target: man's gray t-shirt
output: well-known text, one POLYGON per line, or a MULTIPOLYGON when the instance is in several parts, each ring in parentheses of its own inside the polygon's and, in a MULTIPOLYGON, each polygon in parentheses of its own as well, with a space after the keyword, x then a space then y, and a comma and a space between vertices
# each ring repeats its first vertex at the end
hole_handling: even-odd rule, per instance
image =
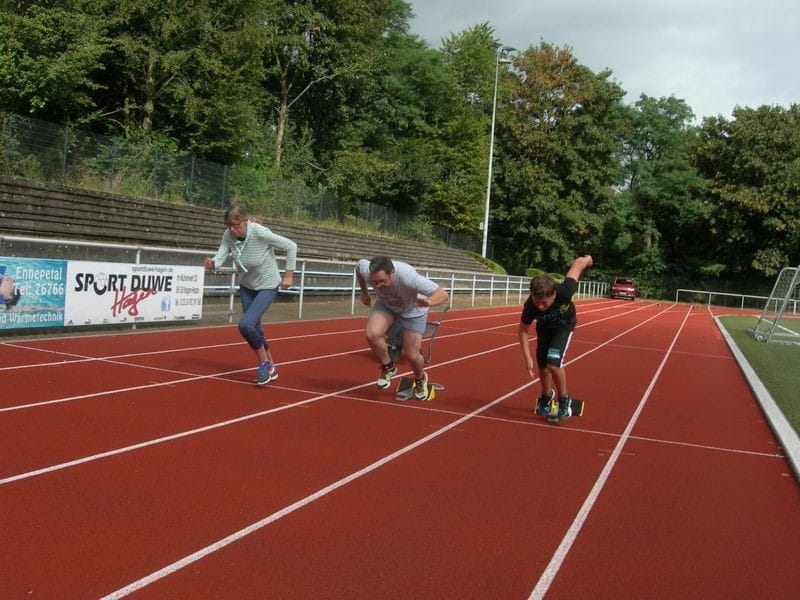
MULTIPOLYGON (((428 307, 419 307, 416 303, 418 295, 427 297, 433 294, 440 285, 421 275, 410 265, 400 261, 392 260, 396 276, 393 285, 386 291, 374 289, 378 298, 387 309, 405 318, 414 318, 428 313, 428 307)), ((357 264, 358 271, 365 281, 370 282, 369 260, 361 259, 357 264)))

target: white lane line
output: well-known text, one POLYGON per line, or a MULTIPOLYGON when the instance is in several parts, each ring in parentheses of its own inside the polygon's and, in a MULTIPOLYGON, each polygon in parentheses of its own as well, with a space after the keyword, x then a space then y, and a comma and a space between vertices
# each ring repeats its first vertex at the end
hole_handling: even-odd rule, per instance
MULTIPOLYGON (((261 411, 210 425, 115 449, 0 479, 0 485, 10 483, 121 454, 141 449, 149 446, 179 439, 238 423, 279 411, 303 405, 326 398, 339 396, 374 384, 369 382, 282 406, 278 408, 261 411)), ((168 386, 172 384, 198 381, 204 379, 217 378, 224 374, 203 375, 161 383, 151 384, 64 398, 27 405, 21 405, 0 409, 0 413, 16 410, 130 391, 168 386)), ((438 364, 429 368, 439 368, 517 346, 514 342, 469 355, 461 356, 438 364)), ((592 353, 629 332, 639 328, 665 311, 657 314, 610 339, 603 344, 595 347, 567 363, 570 364, 592 353)), ((539 379, 534 379, 519 388, 524 389, 534 384, 539 379)), ((477 412, 481 412, 493 404, 490 404, 477 412)), ((484 331, 508 326, 502 325, 484 331)), ((302 359, 294 362, 303 362, 310 359, 302 359)), ((586 324, 590 325, 606 318, 586 324)), ((325 357, 316 357, 317 360, 325 357)), ((242 370, 227 373, 236 373, 242 370)), ((351 351, 360 352, 365 350, 351 351)))
POLYGON ((520 392, 531 384, 527 383, 486 405, 394 452, 292 504, 189 555, 103 597, 109 600, 122 598, 159 580, 247 536, 354 481, 455 428, 491 407, 520 392))
POLYGON ((345 389, 338 392, 333 392, 282 406, 245 415, 232 419, 162 437, 84 457, 74 460, 0 479, 0 486, 11 483, 75 466, 152 446, 206 432, 257 418, 263 416, 318 401, 325 398, 335 396, 339 393, 346 393, 374 384, 370 382, 345 389))
POLYGON ((543 599, 560 569, 566 557, 590 513, 626 444, 631 437, 631 433, 665 366, 692 311, 687 311, 681 324, 639 403, 599 476, 551 559, 529 596, 530 600, 539 600, 543 599))
MULTIPOLYGON (((347 484, 371 472, 476 417, 490 408, 519 393, 534 384, 537 380, 532 380, 502 396, 440 428, 428 435, 365 467, 270 515, 199 550, 105 596, 104 600, 119 599, 145 587, 253 533, 307 505, 329 494, 347 484)), ((448 364, 497 350, 495 349, 444 363, 448 364)), ((660 315, 654 316, 632 327, 628 331, 636 329, 660 315)), ((573 362, 597 350, 601 345, 577 357, 573 362)), ((602 345, 605 345, 628 332, 623 332, 602 345)), ((510 348, 518 344, 508 344, 497 349, 510 348)))
MULTIPOLYGON (((122 359, 143 357, 220 348, 224 348, 245 345, 245 341, 240 341, 217 344, 176 348, 161 350, 95 357, 72 353, 52 348, 36 347, 37 340, 28 340, 21 342, 0 342, 0 346, 50 354, 67 357, 67 360, 6 366, 0 366, 0 371, 10 371, 26 369, 42 368, 97 361, 118 361, 122 359)), ((316 338, 328 336, 338 336, 346 334, 363 332, 363 327, 356 329, 347 329, 307 334, 294 334, 287 336, 269 338, 273 341, 294 341, 306 338, 316 338)), ((449 319, 443 326, 448 327, 459 321, 473 321, 484 319, 519 315, 519 309, 512 313, 498 313, 487 315, 471 315, 449 319)), ((517 325, 517 321, 481 330, 470 329, 464 330, 464 334, 473 333, 478 333, 517 325)), ((619 313, 614 316, 622 316, 652 306, 641 304, 634 310, 619 313)), ((608 307, 583 311, 583 315, 599 311, 610 310, 608 307)), ((81 337, 58 338, 58 340, 85 339, 81 337)), ((130 366, 131 363, 120 362, 119 364, 130 366)), ((456 334, 436 336, 439 337, 449 337, 456 334)), ((175 331, 171 331, 164 334, 171 334, 175 331)), ((136 335, 126 333, 123 335, 136 335)), ((133 364, 132 366, 144 366, 133 364)))
MULTIPOLYGON (((121 388, 117 388, 90 393, 0 408, 0 413, 33 408, 104 396, 111 396, 127 392, 169 386, 177 384, 190 383, 207 379, 218 379, 222 381, 248 385, 253 385, 244 381, 228 379, 228 376, 252 370, 254 368, 247 368, 202 375, 147 365, 125 362, 112 357, 106 358, 96 358, 82 357, 90 361, 101 362, 162 372, 184 376, 184 378, 121 388)), ((340 357, 355 354, 366 353, 370 349, 363 347, 352 350, 313 356, 277 363, 281 366, 289 365, 340 357)), ((504 325, 482 330, 443 335, 439 335, 437 339, 482 333, 496 329, 509 327, 509 325, 504 325)))
MULTIPOLYGON (((122 359, 162 355, 222 348, 246 345, 244 341, 208 345, 166 349, 162 350, 95 357, 71 353, 60 350, 27 346, 23 344, 6 342, 0 345, 16 348, 68 357, 74 360, 64 360, 45 363, 35 363, 0 367, 0 371, 9 371, 23 369, 56 366, 96 361, 114 361, 122 359)), ((358 330, 342 330, 334 332, 310 334, 304 334, 280 338, 272 338, 273 341, 286 339, 295 340, 307 337, 336 336, 351 333, 362 332, 358 330)))

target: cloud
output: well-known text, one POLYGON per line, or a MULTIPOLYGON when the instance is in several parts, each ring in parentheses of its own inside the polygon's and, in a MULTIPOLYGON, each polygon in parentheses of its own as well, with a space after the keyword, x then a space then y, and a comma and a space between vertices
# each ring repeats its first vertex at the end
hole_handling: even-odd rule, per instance
POLYGON ((506 0, 414 0, 411 4, 416 17, 411 23, 411 31, 424 38, 432 47, 440 47, 441 39, 487 21, 494 29, 499 40, 522 51, 542 41, 571 48, 577 60, 596 72, 609 68, 613 77, 628 94, 625 100, 632 103, 643 93, 655 97, 673 95, 686 101, 698 116, 729 116, 736 105, 754 107, 764 104, 788 106, 800 102, 800 79, 796 76, 800 47, 800 6, 795 0, 690 0, 506 0))

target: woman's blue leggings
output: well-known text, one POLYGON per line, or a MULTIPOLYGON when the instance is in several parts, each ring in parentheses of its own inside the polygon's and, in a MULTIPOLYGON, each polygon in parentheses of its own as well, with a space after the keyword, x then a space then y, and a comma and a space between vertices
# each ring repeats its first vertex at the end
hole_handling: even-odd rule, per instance
POLYGON ((265 350, 269 350, 269 345, 264 335, 261 319, 278 294, 278 288, 257 290, 252 290, 240 285, 240 294, 243 314, 238 324, 239 330, 241 334, 254 351, 263 346, 265 350))

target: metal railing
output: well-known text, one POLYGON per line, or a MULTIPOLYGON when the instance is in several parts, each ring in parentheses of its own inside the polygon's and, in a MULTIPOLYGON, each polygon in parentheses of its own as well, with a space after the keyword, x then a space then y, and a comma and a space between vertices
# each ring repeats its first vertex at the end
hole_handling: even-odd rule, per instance
MULTIPOLYGON (((763 310, 770 301, 770 297, 766 296, 740 294, 703 290, 697 290, 680 288, 676 290, 675 302, 702 302, 707 305, 734 307, 741 309, 752 309, 763 310)), ((790 313, 794 314, 798 313, 798 300, 790 300, 787 309, 791 307, 790 313)))
MULTIPOLYGON (((214 249, 189 249, 127 244, 113 244, 77 240, 37 238, 33 237, 0 235, 0 256, 146 264, 197 265, 202 264, 202 258, 214 254, 214 249)), ((314 259, 299 257, 295 274, 296 286, 280 291, 279 296, 296 302, 296 315, 299 320, 303 318, 307 302, 335 298, 343 301, 342 316, 355 315, 359 286, 355 276, 355 262, 314 259)), ((419 272, 438 283, 449 292, 449 308, 521 304, 527 296, 530 278, 526 277, 440 269, 426 269, 419 272)), ((224 300, 223 316, 231 323, 236 310, 235 301, 238 291, 234 269, 224 267, 206 274, 203 291, 204 298, 224 300)), ((580 281, 578 295, 584 299, 607 296, 609 284, 604 282, 580 281)), ((285 265, 285 257, 278 257, 279 265, 285 265)), ((211 315, 219 317, 219 313, 211 310, 211 315)), ((208 318, 204 307, 203 320, 208 318)))
MULTIPOLYGON (((473 308, 479 305, 500 305, 521 304, 527 296, 530 278, 525 277, 440 269, 421 269, 419 273, 436 282, 449 293, 448 307, 473 308)), ((298 269, 294 276, 299 278, 299 286, 294 286, 286 290, 280 290, 281 294, 298 296, 297 318, 302 320, 304 299, 329 295, 350 297, 350 316, 356 314, 356 304, 360 289, 354 270, 355 261, 330 261, 298 259, 298 269), (312 265, 320 265, 316 269, 308 268, 312 265)), ((610 283, 603 282, 580 281, 577 296, 581 298, 594 298, 607 296, 610 283)), ((223 289, 233 309, 233 299, 238 289, 235 282, 235 270, 231 268, 216 269, 215 274, 228 276, 232 280, 225 286, 206 286, 209 291, 218 292, 223 289)))

